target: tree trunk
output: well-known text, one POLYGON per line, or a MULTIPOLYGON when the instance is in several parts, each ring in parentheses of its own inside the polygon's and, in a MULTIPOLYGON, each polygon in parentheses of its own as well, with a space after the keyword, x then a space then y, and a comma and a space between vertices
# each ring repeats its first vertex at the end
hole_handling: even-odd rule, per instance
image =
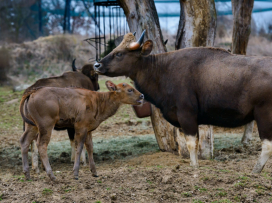
MULTIPOLYGON (((176 40, 175 48, 178 49, 188 47, 213 46, 215 37, 216 27, 216 13, 214 0, 194 0, 186 1, 180 0, 180 4, 181 10, 179 25, 176 40)), ((209 159, 213 157, 213 130, 212 126, 199 126, 199 146, 200 158, 209 159)), ((186 142, 183 134, 181 133, 179 141, 179 147, 180 145, 179 153, 186 157, 189 156, 189 153, 186 146, 186 142)))
MULTIPOLYGON (((158 16, 154 2, 149 0, 137 0, 133 1, 129 0, 119 0, 118 2, 123 9, 125 13, 129 27, 131 32, 136 32, 136 38, 139 38, 143 30, 147 30, 146 31, 145 39, 149 39, 153 41, 153 49, 152 53, 155 54, 166 52, 166 47, 165 47, 160 27, 158 16)), ((176 140, 176 128, 167 122, 163 117, 159 109, 152 105, 152 114, 151 119, 154 131, 159 147, 161 151, 166 151, 178 154, 178 148, 176 140)))
MULTIPOLYGON (((246 55, 246 51, 249 39, 249 37, 251 30, 251 15, 254 3, 254 0, 232 0, 232 5, 233 19, 234 25, 233 23, 232 44, 232 53, 235 54, 239 54, 246 55)), ((254 121, 252 121, 252 122, 246 125, 242 140, 242 143, 246 145, 249 143, 252 138, 253 129, 254 125, 254 121)))

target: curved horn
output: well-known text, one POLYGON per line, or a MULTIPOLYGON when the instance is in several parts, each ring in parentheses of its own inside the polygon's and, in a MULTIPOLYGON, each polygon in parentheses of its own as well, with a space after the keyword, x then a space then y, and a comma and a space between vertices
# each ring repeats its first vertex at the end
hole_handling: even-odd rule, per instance
POLYGON ((166 45, 168 41, 168 39, 166 39, 164 43, 164 45, 166 45))
POLYGON ((134 32, 133 34, 135 37, 136 33, 136 32, 134 32))
POLYGON ((77 71, 77 69, 75 65, 75 60, 77 59, 74 59, 72 63, 72 69, 73 71, 77 71))
POLYGON ((146 30, 144 30, 142 34, 138 40, 137 42, 134 42, 129 45, 129 49, 131 50, 135 50, 139 48, 143 42, 144 38, 144 37, 146 30))

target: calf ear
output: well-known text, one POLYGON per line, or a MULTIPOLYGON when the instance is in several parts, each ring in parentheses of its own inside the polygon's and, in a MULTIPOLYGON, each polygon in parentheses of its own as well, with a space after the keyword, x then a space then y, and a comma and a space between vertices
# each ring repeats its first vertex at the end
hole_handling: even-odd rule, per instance
POLYGON ((110 81, 106 81, 106 83, 105 83, 107 88, 111 91, 116 91, 117 90, 117 86, 112 82, 110 81))
POLYGON ((144 55, 145 56, 150 54, 152 50, 153 46, 153 44, 152 40, 148 40, 143 44, 142 48, 141 55, 144 55))

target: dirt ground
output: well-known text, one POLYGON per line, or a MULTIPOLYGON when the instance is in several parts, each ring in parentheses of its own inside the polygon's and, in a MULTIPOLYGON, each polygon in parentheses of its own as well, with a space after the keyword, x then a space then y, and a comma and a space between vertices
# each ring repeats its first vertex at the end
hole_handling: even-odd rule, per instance
POLYGON ((159 151, 149 119, 137 119, 130 106, 122 106, 115 116, 107 120, 93 133, 94 141, 94 156, 99 177, 92 177, 88 166, 81 166, 78 180, 74 180, 72 171, 73 165, 70 160, 71 151, 66 131, 53 132, 48 151, 50 163, 57 178, 57 182, 51 182, 40 166, 42 172, 38 175, 31 171, 31 181, 25 181, 22 171, 22 165, 19 143, 19 138, 22 133, 22 121, 18 112, 18 107, 21 93, 14 93, 1 88, 0 99, 1 104, 0 109, 1 118, 0 123, 0 202, 37 202, 89 202, 93 203, 106 202, 191 202, 199 203, 204 202, 272 202, 272 191, 271 187, 272 179, 272 163, 270 159, 260 175, 250 174, 260 152, 261 148, 256 126, 254 130, 254 138, 251 146, 244 148, 240 142, 244 128, 228 129, 214 127, 215 143, 214 160, 200 160, 198 170, 193 170, 190 166, 189 160, 169 153, 159 151))

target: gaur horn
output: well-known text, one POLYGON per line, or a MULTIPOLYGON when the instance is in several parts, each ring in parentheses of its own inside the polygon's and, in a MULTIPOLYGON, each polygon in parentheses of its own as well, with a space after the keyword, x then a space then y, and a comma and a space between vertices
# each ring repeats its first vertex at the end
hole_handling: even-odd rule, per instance
POLYGON ((136 50, 136 49, 140 48, 141 44, 143 43, 144 37, 146 31, 145 29, 137 42, 134 42, 129 45, 129 49, 132 50, 136 50))
POLYGON ((136 32, 134 32, 133 34, 135 37, 136 33, 136 32))
POLYGON ((164 45, 166 45, 168 41, 168 39, 166 39, 164 43, 164 45))
POLYGON ((77 59, 74 59, 72 63, 72 69, 73 71, 77 71, 77 69, 75 65, 75 60, 77 59))

